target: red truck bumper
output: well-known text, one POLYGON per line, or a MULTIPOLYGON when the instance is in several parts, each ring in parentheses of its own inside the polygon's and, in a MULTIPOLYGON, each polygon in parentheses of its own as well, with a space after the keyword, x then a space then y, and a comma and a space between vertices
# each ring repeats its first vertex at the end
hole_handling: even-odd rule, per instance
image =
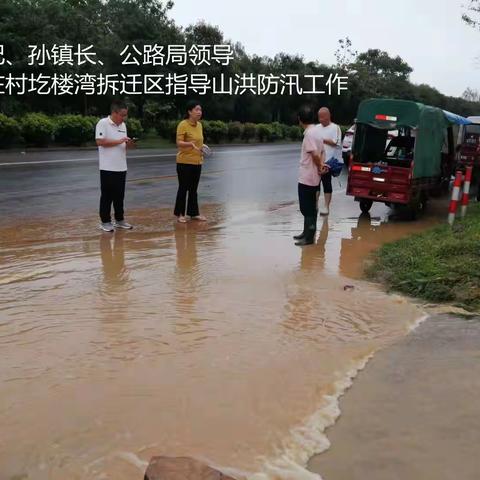
POLYGON ((411 198, 412 190, 411 171, 409 168, 386 166, 378 167, 380 166, 369 164, 352 164, 350 168, 347 187, 347 194, 357 198, 368 199, 373 201, 387 203, 408 204, 411 198))

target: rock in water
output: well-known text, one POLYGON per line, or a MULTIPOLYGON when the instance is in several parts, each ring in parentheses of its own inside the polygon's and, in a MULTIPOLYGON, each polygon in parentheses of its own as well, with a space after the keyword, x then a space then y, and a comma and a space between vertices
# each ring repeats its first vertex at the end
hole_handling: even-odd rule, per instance
POLYGON ((157 457, 152 457, 145 473, 144 480, 236 480, 231 477, 229 477, 201 462, 192 458, 184 457, 171 457, 159 456, 157 457))

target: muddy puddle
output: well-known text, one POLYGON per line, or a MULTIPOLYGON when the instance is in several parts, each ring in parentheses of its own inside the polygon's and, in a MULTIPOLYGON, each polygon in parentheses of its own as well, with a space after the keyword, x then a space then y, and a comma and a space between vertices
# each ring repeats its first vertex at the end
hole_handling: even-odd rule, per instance
POLYGON ((210 223, 173 224, 169 211, 135 210, 128 219, 137 225, 134 231, 103 234, 92 228, 94 217, 6 225, 0 234, 0 345, 2 360, 0 367, 0 479, 74 479, 139 480, 151 455, 194 456, 241 478, 313 478, 304 468, 309 457, 329 446, 322 430, 338 417, 337 398, 374 352, 404 335, 424 313, 408 301, 359 280, 366 255, 386 240, 392 240, 436 222, 436 216, 414 224, 389 222, 384 209, 374 210, 371 217, 352 216, 352 208, 339 205, 329 220, 320 219, 317 245, 302 249, 293 246, 292 236, 301 222, 296 203, 269 206, 210 206, 203 211, 210 217, 210 223))

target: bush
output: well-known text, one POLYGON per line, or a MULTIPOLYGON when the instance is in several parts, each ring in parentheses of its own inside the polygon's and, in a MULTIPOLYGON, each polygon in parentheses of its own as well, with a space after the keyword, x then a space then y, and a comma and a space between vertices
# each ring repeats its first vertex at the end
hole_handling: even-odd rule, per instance
POLYGON ((55 123, 52 119, 45 115, 40 113, 29 113, 22 117, 20 121, 22 135, 27 144, 37 146, 47 146, 52 139, 55 129, 55 123))
POLYGON ((160 137, 168 140, 172 142, 172 143, 176 143, 176 131, 179 121, 173 120, 162 120, 157 122, 155 127, 156 131, 160 137))
POLYGON ((290 138, 289 135, 290 130, 290 126, 285 124, 280 124, 280 128, 282 133, 282 139, 286 139, 286 140, 290 138))
POLYGON ((203 130, 204 142, 210 142, 212 141, 209 135, 210 135, 210 121, 206 120, 201 120, 202 128, 203 130))
POLYGON ((248 122, 244 124, 243 137, 243 139, 248 143, 250 139, 254 139, 256 138, 257 130, 257 126, 254 124, 248 122))
POLYGON ((297 126, 290 126, 289 129, 288 137, 292 140, 294 141, 299 140, 302 138, 302 131, 301 127, 297 126))
POLYGON ((262 123, 257 125, 257 135, 260 142, 272 141, 273 139, 274 131, 271 125, 262 123))
POLYGON ((53 119, 55 124, 55 130, 54 134, 55 138, 55 142, 66 145, 74 145, 79 146, 95 139, 95 126, 98 120, 96 117, 86 117, 79 115, 59 115, 53 119))
POLYGON ((243 125, 239 122, 229 122, 227 126, 228 131, 227 135, 230 142, 234 141, 233 140, 242 138, 243 133, 244 129, 243 125))
POLYGON ((17 121, 12 118, 5 116, 7 115, 0 114, 0 148, 8 147, 14 143, 21 141, 21 130, 20 125, 17 121))
POLYGON ((142 137, 144 130, 143 128, 140 120, 133 118, 127 118, 126 122, 127 130, 127 135, 131 138, 137 137, 138 138, 142 137))
POLYGON ((284 131, 281 124, 278 122, 274 122, 270 125, 272 130, 271 141, 277 141, 282 139, 285 138, 284 131))
POLYGON ((85 116, 84 118, 89 121, 91 125, 95 128, 100 119, 99 117, 93 116, 85 116))
POLYGON ((222 121, 218 121, 214 120, 212 121, 202 121, 203 130, 205 139, 207 143, 219 143, 227 138, 228 132, 228 126, 222 121))

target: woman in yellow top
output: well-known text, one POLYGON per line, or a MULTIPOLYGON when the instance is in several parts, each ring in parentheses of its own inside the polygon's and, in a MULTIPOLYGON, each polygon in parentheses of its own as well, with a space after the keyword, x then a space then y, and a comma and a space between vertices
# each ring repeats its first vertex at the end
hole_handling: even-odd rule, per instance
POLYGON ((197 194, 197 190, 200 178, 203 161, 203 155, 202 150, 204 146, 203 140, 203 130, 200 120, 202 116, 202 107, 198 102, 190 101, 187 105, 186 115, 184 120, 179 123, 177 127, 176 142, 178 148, 177 159, 177 171, 179 184, 174 212, 179 223, 186 223, 187 219, 185 213, 193 219, 201 221, 206 221, 205 217, 199 213, 197 194), (188 192, 188 204, 186 209, 186 200, 188 192))

